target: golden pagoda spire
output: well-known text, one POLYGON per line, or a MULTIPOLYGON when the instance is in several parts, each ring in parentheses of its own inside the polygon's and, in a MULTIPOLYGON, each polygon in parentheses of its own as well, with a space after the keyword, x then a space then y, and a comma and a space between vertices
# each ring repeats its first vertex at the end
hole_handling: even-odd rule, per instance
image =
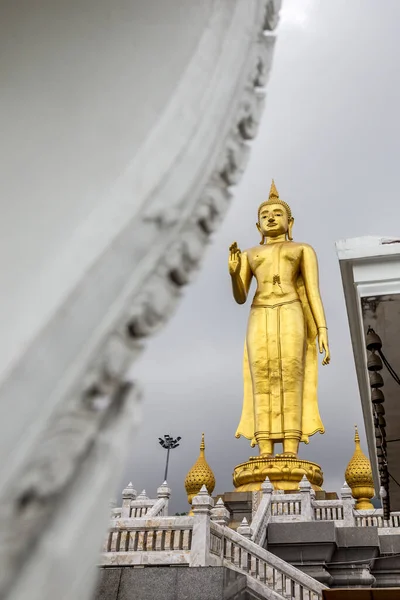
POLYGON ((345 480, 351 489, 353 498, 357 500, 355 507, 358 510, 366 510, 375 508, 369 500, 374 496, 374 489, 372 471, 370 462, 363 452, 360 445, 360 439, 357 426, 356 424, 354 437, 355 447, 355 451, 350 461, 347 466, 345 473, 345 480))
POLYGON ((360 439, 358 431, 358 428, 356 424, 355 427, 355 434, 354 441, 357 449, 361 450, 360 443, 360 439))
POLYGON ((205 445, 204 434, 203 432, 200 447, 200 453, 198 459, 186 475, 185 482, 185 487, 188 497, 189 504, 191 505, 193 497, 197 495, 203 485, 205 485, 209 494, 211 495, 215 486, 215 477, 213 472, 205 459, 205 445))

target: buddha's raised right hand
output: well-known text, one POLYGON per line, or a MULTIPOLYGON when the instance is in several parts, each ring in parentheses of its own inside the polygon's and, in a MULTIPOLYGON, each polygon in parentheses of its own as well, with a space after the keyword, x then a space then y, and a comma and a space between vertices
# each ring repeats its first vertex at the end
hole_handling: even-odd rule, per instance
POLYGON ((229 272, 231 276, 238 274, 240 272, 241 264, 241 251, 238 247, 235 241, 229 248, 230 253, 228 261, 229 268, 229 272))

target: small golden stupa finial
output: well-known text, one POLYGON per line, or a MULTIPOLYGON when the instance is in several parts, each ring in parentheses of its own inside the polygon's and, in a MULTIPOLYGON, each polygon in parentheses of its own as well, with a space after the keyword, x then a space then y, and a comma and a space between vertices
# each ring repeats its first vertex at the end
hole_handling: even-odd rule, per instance
POLYGON ((270 200, 274 198, 279 198, 279 194, 275 185, 274 179, 272 179, 272 181, 269 194, 269 198, 270 200))
POLYGON ((368 510, 374 508, 370 500, 374 495, 374 489, 372 471, 370 462, 363 452, 360 445, 360 439, 357 426, 355 424, 355 434, 354 438, 355 446, 355 451, 350 461, 347 466, 345 473, 345 480, 351 489, 353 498, 357 500, 355 507, 358 510, 368 510))
POLYGON ((198 459, 186 475, 185 482, 185 487, 187 494, 189 503, 191 506, 193 497, 197 495, 203 485, 205 485, 209 494, 211 495, 215 486, 215 477, 213 472, 205 459, 205 445, 204 434, 203 432, 200 447, 200 453, 198 459))

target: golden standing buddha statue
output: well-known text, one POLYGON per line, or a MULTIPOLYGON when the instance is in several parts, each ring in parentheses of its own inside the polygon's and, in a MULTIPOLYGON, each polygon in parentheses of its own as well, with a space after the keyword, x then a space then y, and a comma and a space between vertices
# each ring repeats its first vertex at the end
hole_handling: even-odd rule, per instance
POLYGON ((234 242, 230 247, 229 265, 234 299, 240 304, 245 304, 253 276, 257 282, 257 289, 250 310, 244 354, 244 399, 241 419, 235 437, 243 436, 251 440, 251 446, 258 445, 261 459, 270 460, 274 455, 274 443, 283 443, 283 453, 279 457, 296 458, 300 441, 308 443, 309 437, 317 432, 325 432, 319 413, 317 398, 317 374, 318 370, 316 344, 318 338, 319 351, 324 354, 322 364, 328 364, 330 360, 326 322, 319 289, 317 257, 313 249, 309 244, 293 242, 292 231, 294 220, 290 207, 280 198, 273 180, 268 200, 259 206, 257 227, 261 235, 261 244, 242 252, 234 242))

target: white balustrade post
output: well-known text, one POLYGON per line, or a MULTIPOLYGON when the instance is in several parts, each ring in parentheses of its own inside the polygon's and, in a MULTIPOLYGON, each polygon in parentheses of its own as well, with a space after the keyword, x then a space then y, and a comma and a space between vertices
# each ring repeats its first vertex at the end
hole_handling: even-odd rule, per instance
POLYGON ((139 501, 145 501, 149 500, 149 497, 148 497, 145 489, 144 488, 138 496, 137 496, 136 500, 139 501))
POLYGON ((268 476, 267 476, 265 480, 261 485, 261 489, 263 496, 266 494, 272 495, 271 494, 273 493, 274 489, 274 487, 270 480, 268 476))
POLYGON ((258 543, 265 538, 265 531, 262 530, 268 526, 268 518, 270 514, 272 497, 274 490, 273 484, 272 484, 267 476, 264 482, 262 483, 261 488, 262 495, 260 503, 251 523, 252 535, 252 540, 258 543))
POLYGON ((139 516, 144 516, 149 508, 149 497, 148 497, 145 489, 144 488, 138 496, 137 496, 135 504, 136 511, 136 515, 139 516))
POLYGON ((227 526, 230 520, 230 512, 225 506, 222 498, 219 498, 214 508, 211 509, 211 520, 216 523, 220 525, 227 526))
POLYGON ((244 517, 240 525, 237 529, 237 533, 241 534, 243 536, 248 539, 251 539, 251 528, 246 518, 244 517))
POLYGON ((210 517, 211 510, 214 506, 214 501, 209 495, 206 487, 203 485, 199 493, 192 500, 193 519, 192 544, 190 556, 190 567, 207 566, 210 564, 210 517))
POLYGON ((121 514, 121 518, 130 518, 131 501, 135 500, 137 493, 133 486, 131 481, 126 488, 122 492, 122 501, 121 514))
POLYGON ((345 526, 355 526, 354 505, 355 501, 352 497, 352 493, 350 488, 346 482, 345 482, 340 492, 342 500, 343 506, 343 520, 345 526))
POLYGON ((168 516, 168 505, 169 499, 171 495, 171 490, 168 486, 167 481, 164 481, 162 485, 157 489, 157 498, 160 499, 164 499, 164 507, 163 511, 162 516, 168 516))
POLYGON ((303 477, 299 484, 299 488, 301 497, 301 512, 302 520, 309 521, 314 520, 314 509, 312 504, 312 500, 315 495, 315 493, 312 488, 311 484, 308 480, 304 474, 303 477))
POLYGON ((262 498, 259 507, 258 513, 253 520, 252 525, 253 533, 255 530, 261 524, 258 522, 258 518, 262 518, 270 514, 271 508, 272 496, 274 492, 274 487, 267 475, 266 478, 261 485, 262 498))

